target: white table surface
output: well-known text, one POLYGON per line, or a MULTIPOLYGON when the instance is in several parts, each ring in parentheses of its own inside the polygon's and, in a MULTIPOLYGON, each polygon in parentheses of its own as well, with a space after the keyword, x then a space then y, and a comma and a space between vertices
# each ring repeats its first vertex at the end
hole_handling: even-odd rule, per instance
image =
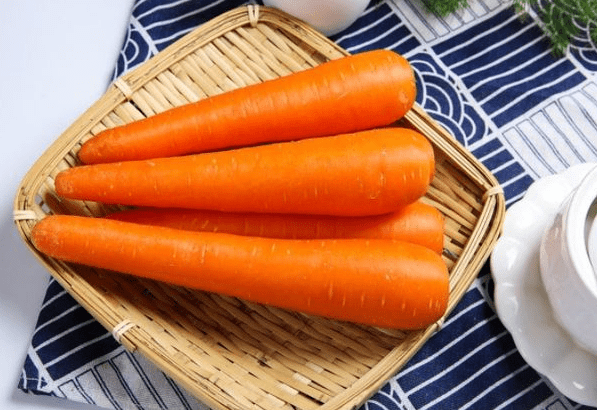
POLYGON ((33 163, 54 140, 106 90, 123 39, 133 0, 1 0, 0 5, 0 135, 2 146, 0 152, 0 191, 2 201, 0 205, 0 353, 0 410, 45 409, 100 409, 95 406, 87 406, 49 397, 37 397, 25 394, 16 388, 23 363, 49 276, 21 241, 12 221, 13 200, 20 180, 33 163))

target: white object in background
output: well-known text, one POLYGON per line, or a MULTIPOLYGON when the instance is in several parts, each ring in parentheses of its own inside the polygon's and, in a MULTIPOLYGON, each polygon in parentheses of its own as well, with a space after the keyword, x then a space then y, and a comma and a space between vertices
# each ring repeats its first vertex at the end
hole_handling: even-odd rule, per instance
POLYGON ((544 234, 540 251, 540 263, 541 275, 553 310, 556 318, 578 344, 597 356, 597 280, 589 256, 587 242, 587 227, 592 221, 588 217, 597 196, 597 167, 588 173, 563 204, 550 227, 544 234))
POLYGON ((540 265, 540 247, 543 236, 566 200, 587 174, 596 168, 596 163, 576 165, 558 174, 539 179, 529 187, 523 199, 510 206, 505 217, 502 234, 492 252, 490 259, 491 269, 495 284, 495 303, 498 316, 506 328, 511 334, 520 354, 531 367, 548 378, 558 390, 571 399, 584 405, 597 406, 597 356, 580 347, 556 320, 541 278, 540 265))
POLYGON ((597 201, 595 201, 589 210, 589 213, 587 219, 587 250, 595 278, 597 282, 597 201))
POLYGON ((363 12, 370 0, 264 0, 264 5, 277 8, 302 20, 309 24, 322 33, 327 36, 335 34, 350 26, 363 12))

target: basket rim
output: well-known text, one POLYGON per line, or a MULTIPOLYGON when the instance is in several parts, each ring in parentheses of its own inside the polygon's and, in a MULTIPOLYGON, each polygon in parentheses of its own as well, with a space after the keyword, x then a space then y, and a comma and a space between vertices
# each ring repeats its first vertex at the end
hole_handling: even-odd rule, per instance
MULTIPOLYGON (((244 26, 264 23, 272 25, 292 36, 297 37, 328 58, 350 54, 307 25, 280 10, 263 6, 249 5, 233 9, 198 27, 146 62, 126 73, 110 85, 103 96, 92 105, 60 135, 36 161, 25 175, 18 187, 13 206, 13 215, 17 229, 23 240, 34 255, 71 294, 67 280, 55 274, 57 262, 38 252, 32 244, 29 234, 31 226, 39 216, 32 209, 36 194, 50 172, 84 135, 102 118, 128 99, 130 95, 165 69, 194 50, 212 41, 224 32, 244 26), (58 150, 49 162, 47 155, 53 148, 58 150)), ((484 191, 480 215, 469 240, 452 270, 458 275, 450 278, 451 294, 447 311, 439 322, 421 331, 409 333, 402 343, 409 346, 407 354, 396 347, 351 386, 322 405, 322 409, 351 408, 362 403, 400 369, 442 325, 444 319, 448 317, 475 279, 479 270, 489 257, 490 252, 500 235, 505 213, 505 197, 500 185, 494 175, 440 125, 433 120, 421 107, 416 105, 405 115, 405 120, 419 128, 423 127, 435 146, 443 153, 468 177, 484 191)), ((118 339, 129 350, 139 349, 143 353, 149 346, 150 335, 141 328, 126 325, 126 330, 117 332, 118 339)), ((199 397, 214 408, 237 407, 234 402, 222 404, 205 386, 196 386, 203 394, 199 397)), ((117 329, 123 322, 115 319, 112 323, 102 319, 102 324, 108 328, 117 329)), ((75 299, 84 306, 90 306, 80 295, 74 294, 75 299)), ((170 372, 168 361, 160 361, 158 366, 170 372)))

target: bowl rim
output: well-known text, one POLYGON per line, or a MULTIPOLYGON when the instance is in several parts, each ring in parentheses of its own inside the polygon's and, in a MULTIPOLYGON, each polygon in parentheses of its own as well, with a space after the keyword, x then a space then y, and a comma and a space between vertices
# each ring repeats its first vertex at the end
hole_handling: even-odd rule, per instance
POLYGON ((575 272, 592 298, 597 302, 597 272, 593 267, 589 257, 586 234, 586 228, 587 216, 591 207, 597 198, 597 168, 590 170, 581 181, 571 197, 567 207, 563 222, 564 235, 565 244, 569 252, 570 261, 575 272))

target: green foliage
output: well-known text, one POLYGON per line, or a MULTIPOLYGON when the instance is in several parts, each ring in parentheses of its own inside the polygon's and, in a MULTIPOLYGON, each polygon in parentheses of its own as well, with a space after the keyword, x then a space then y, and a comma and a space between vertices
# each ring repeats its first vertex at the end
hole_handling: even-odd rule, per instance
POLYGON ((589 36, 595 47, 597 36, 597 0, 553 0, 549 1, 527 0, 514 0, 515 6, 521 10, 525 5, 530 6, 537 6, 538 14, 541 20, 543 29, 550 40, 556 54, 563 54, 574 38, 580 34, 581 30, 589 30, 589 36))
POLYGON ((469 1, 466 0, 424 0, 424 3, 427 9, 433 13, 440 16, 445 16, 456 11, 461 8, 465 7, 469 1))
MULTIPOLYGON (((593 46, 597 48, 597 0, 513 0, 513 5, 523 19, 526 15, 526 10, 533 8, 541 20, 542 28, 550 40, 555 54, 563 54, 576 36, 583 30, 589 30, 589 37, 593 46)), ((444 16, 468 5, 468 0, 423 0, 428 10, 440 16, 444 16)))

